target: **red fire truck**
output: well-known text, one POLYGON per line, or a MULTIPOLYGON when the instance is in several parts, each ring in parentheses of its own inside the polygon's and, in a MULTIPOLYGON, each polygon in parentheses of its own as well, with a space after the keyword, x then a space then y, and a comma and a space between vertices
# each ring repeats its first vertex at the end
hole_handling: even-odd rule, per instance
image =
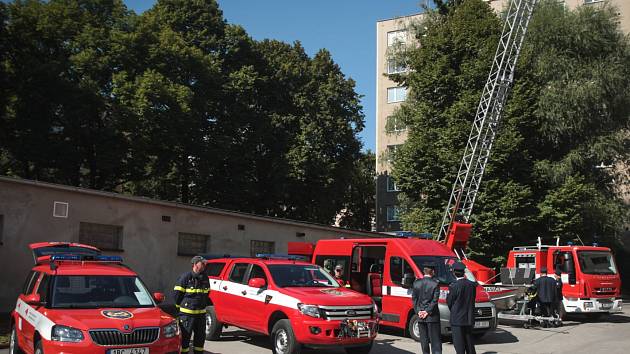
POLYGON ((207 268, 211 287, 210 298, 212 304, 208 310, 206 340, 217 340, 221 335, 223 326, 230 325, 271 336, 272 351, 276 354, 298 354, 303 346, 321 348, 343 347, 348 354, 368 354, 378 331, 378 313, 374 302, 367 296, 339 286, 338 282, 321 267, 307 262, 297 260, 293 257, 270 255, 262 255, 255 258, 216 258, 208 261, 207 268))
POLYGON ((557 245, 553 246, 543 245, 539 242, 538 246, 516 247, 510 251, 506 268, 502 269, 501 283, 504 290, 521 284, 526 285, 530 284, 531 280, 539 276, 541 267, 547 267, 549 274, 560 271, 563 284, 563 305, 561 309, 561 317, 568 313, 581 313, 596 316, 613 312, 622 312, 622 301, 620 296, 621 284, 620 276, 611 250, 605 247, 589 246, 557 245))
MULTIPOLYGON (((344 276, 353 290, 367 294, 377 303, 381 313, 381 325, 396 327, 406 330, 411 337, 417 340, 419 336, 417 317, 413 315, 410 286, 414 279, 422 277, 421 269, 428 263, 436 268, 436 276, 441 285, 439 308, 440 312, 442 334, 446 335, 450 334, 449 316, 450 312, 445 302, 449 284, 455 280, 449 266, 458 260, 457 256, 441 242, 415 238, 376 238, 374 239, 350 239, 320 240, 315 245, 306 243, 289 243, 289 253, 312 256, 312 263, 331 268, 341 265, 344 269, 344 276)), ((495 329, 497 324, 496 308, 489 300, 489 296, 480 285, 477 290, 474 334, 480 336, 495 329)), ((474 280, 474 275, 468 271, 466 275, 469 279, 474 280)))
POLYGON ((10 354, 25 352, 29 354, 58 353, 69 353, 146 354, 151 353, 176 354, 180 352, 181 340, 177 321, 157 307, 156 303, 164 301, 164 295, 160 293, 150 294, 137 274, 121 263, 122 259, 116 256, 102 256, 99 249, 86 245, 62 242, 46 242, 30 244, 36 263, 27 277, 11 317, 11 329, 10 354))

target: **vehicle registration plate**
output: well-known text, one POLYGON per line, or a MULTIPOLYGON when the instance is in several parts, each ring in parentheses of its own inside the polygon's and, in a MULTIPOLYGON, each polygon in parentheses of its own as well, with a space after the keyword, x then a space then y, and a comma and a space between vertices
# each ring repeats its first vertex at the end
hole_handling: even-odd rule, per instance
POLYGON ((486 328, 490 327, 490 325, 489 321, 476 321, 474 325, 474 328, 486 328))
POLYGON ((602 309, 608 309, 612 308, 612 304, 610 303, 602 303, 601 306, 602 309))
POLYGON ((145 348, 135 348, 115 349, 109 349, 106 354, 149 354, 149 348, 143 347, 145 348))

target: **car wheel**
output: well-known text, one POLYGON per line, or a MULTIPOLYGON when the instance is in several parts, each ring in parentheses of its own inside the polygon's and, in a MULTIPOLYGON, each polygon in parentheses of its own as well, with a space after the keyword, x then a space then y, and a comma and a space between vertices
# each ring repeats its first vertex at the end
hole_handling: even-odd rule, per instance
POLYGON ((274 354, 299 354, 301 350, 301 346, 296 339, 289 320, 285 319, 279 321, 273 326, 272 333, 272 350, 274 354))
POLYGON ((35 345, 35 350, 34 354, 43 354, 44 352, 42 346, 41 341, 38 341, 35 345))
POLYGON ((368 354, 371 350, 373 345, 373 341, 371 341, 368 345, 356 347, 353 347, 345 348, 346 353, 349 354, 368 354))
POLYGON ((17 337, 17 333, 15 328, 13 325, 11 332, 11 334, 9 346, 9 353, 12 354, 22 354, 22 351, 20 350, 18 341, 17 337))
POLYGON ((205 331, 206 335, 206 340, 215 341, 219 339, 222 334, 223 324, 217 320, 216 313, 213 305, 207 308, 206 319, 206 327, 205 331))
POLYGON ((411 314, 409 319, 408 321, 407 332, 410 338, 414 339, 416 341, 420 341, 420 337, 419 320, 418 316, 414 314, 411 314))

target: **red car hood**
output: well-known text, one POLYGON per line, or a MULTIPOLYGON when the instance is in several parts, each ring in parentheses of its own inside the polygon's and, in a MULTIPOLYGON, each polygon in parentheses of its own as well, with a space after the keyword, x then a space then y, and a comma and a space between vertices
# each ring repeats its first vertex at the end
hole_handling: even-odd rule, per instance
POLYGON ((55 323, 84 330, 104 328, 111 329, 115 328, 124 332, 128 332, 139 327, 160 327, 168 324, 174 319, 157 307, 149 308, 130 308, 118 309, 114 308, 98 309, 51 309, 44 312, 44 315, 50 318, 55 323), (123 328, 127 325, 128 329, 123 328))
POLYGON ((287 295, 291 296, 306 304, 312 304, 334 306, 339 306, 372 305, 372 300, 367 295, 344 288, 299 287, 301 288, 286 287, 282 289, 282 292, 287 295))

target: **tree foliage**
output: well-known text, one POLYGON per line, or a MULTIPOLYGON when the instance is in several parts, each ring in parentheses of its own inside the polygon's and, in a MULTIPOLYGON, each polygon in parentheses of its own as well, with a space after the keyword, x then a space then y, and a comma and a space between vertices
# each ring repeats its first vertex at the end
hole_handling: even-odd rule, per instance
MULTIPOLYGON (((628 213, 621 201, 618 186, 623 177, 616 175, 616 169, 597 169, 596 165, 621 165, 629 163, 630 71, 630 48, 628 38, 620 31, 615 10, 609 7, 596 8, 584 6, 570 12, 555 1, 544 1, 537 6, 518 64, 515 81, 491 155, 473 213, 474 235, 470 245, 474 255, 500 262, 508 249, 517 244, 532 244, 536 237, 591 240, 595 234, 613 241, 628 213)), ((407 228, 423 232, 437 232, 483 87, 500 35, 500 20, 482 0, 451 2, 440 11, 432 12, 416 30, 416 35, 423 45, 408 52, 407 61, 414 70, 395 78, 411 88, 409 99, 395 114, 409 126, 409 139, 396 154, 393 174, 403 192, 403 221, 407 228)))
MULTIPOLYGON (((365 181, 356 178, 372 178, 364 171, 357 134, 364 128, 364 118, 353 80, 346 77, 324 48, 310 58, 299 42, 289 44, 273 40, 254 41, 241 26, 227 23, 215 0, 158 0, 154 7, 139 16, 127 10, 121 0, 18 0, 0 5, 0 20, 0 58, 0 173, 9 175, 218 207, 281 217, 328 223, 359 194, 348 192, 356 186, 365 194, 365 181)), ((349 217, 347 225, 368 225, 349 217)))

